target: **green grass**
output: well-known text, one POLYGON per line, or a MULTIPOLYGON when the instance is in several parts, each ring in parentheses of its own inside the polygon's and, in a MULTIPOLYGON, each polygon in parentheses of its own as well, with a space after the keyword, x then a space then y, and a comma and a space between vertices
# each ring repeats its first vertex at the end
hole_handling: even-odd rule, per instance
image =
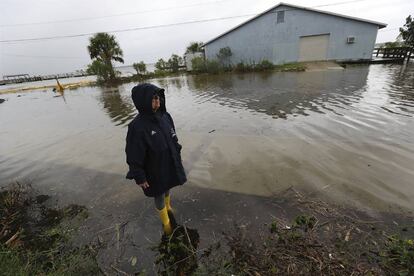
POLYGON ((299 72, 304 71, 306 70, 306 66, 304 64, 300 63, 288 63, 286 64, 280 65, 276 65, 274 68, 274 70, 278 71, 287 72, 299 72))
POLYGON ((247 63, 241 62, 231 65, 225 67, 221 65, 217 61, 211 60, 205 60, 202 58, 195 58, 193 64, 193 74, 205 73, 212 74, 216 74, 220 72, 234 72, 238 73, 255 72, 271 71, 280 72, 298 72, 306 70, 306 66, 301 63, 290 63, 279 65, 275 65, 271 62, 267 60, 263 60, 258 63, 247 63))
POLYGON ((414 243, 413 239, 405 239, 395 235, 389 237, 386 246, 381 255, 382 257, 383 265, 391 270, 398 272, 399 275, 414 275, 414 243))
POLYGON ((41 275, 49 276, 70 275, 100 275, 100 270, 93 255, 89 248, 79 248, 67 251, 68 252, 60 252, 58 247, 43 252, 35 251, 29 251, 22 249, 16 249, 5 247, 4 245, 0 245, 0 275, 14 275, 18 276, 41 275))
POLYGON ((36 196, 30 186, 18 183, 8 186, 5 190, 0 192, 0 275, 99 275, 100 271, 96 261, 94 249, 88 246, 82 247, 76 247, 71 244, 71 238, 77 227, 88 215, 86 208, 78 205, 72 205, 59 209, 48 208, 43 204, 48 197, 36 196))

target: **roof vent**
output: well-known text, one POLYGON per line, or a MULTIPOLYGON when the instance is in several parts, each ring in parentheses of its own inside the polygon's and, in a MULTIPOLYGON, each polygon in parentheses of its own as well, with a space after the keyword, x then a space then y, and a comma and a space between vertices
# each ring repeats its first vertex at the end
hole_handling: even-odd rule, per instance
POLYGON ((285 11, 277 11, 277 22, 275 23, 283 23, 284 21, 285 11))
POLYGON ((355 43, 355 37, 353 36, 349 36, 351 37, 347 37, 347 42, 348 44, 352 44, 355 43))

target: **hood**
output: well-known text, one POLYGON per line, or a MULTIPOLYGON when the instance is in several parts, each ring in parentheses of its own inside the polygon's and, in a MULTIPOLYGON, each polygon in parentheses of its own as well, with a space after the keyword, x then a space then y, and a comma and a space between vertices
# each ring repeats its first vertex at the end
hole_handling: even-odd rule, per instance
POLYGON ((154 93, 158 94, 160 98, 160 112, 166 112, 165 99, 164 89, 158 87, 152 84, 147 83, 143 83, 133 87, 132 91, 132 99, 134 103, 135 107, 136 107, 140 114, 153 114, 152 107, 152 100, 154 93))

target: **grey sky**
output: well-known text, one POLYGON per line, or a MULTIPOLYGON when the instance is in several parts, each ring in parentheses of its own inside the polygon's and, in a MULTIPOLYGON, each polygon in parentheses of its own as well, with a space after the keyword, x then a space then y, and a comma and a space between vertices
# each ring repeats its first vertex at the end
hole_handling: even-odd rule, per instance
MULTIPOLYGON (((178 0, 174 1, 162 0, 143 1, 137 0, 87 0, 35 0, 0 0, 0 40, 8 40, 79 34, 158 25, 259 13, 277 4, 275 0, 178 0), (55 21, 67 21, 42 24, 21 25, 27 23, 52 22, 55 21), (83 20, 86 18, 96 18, 91 20, 83 20)), ((90 61, 86 48, 88 44, 88 37, 70 38, 10 43, 0 43, 0 78, 5 74, 16 74, 20 73, 37 74, 60 73, 73 71, 84 68, 90 61)), ((247 17, 161 28, 114 33, 124 52, 125 65, 141 60, 151 64, 161 58, 168 58, 173 52, 182 55, 190 41, 206 41, 253 16, 247 17)), ((394 41, 398 34, 398 30, 405 22, 405 18, 410 14, 414 15, 414 6, 412 0, 363 0, 347 3, 353 0, 318 0, 314 1, 296 0, 285 2, 386 23, 388 26, 378 32, 377 42, 394 41)))

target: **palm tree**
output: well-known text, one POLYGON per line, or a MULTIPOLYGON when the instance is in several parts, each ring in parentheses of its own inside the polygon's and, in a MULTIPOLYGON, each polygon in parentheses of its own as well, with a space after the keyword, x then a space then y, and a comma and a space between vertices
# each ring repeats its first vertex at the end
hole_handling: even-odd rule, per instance
MULTIPOLYGON (((123 52, 119 45, 114 36, 107 33, 98 33, 94 35, 94 36, 90 38, 90 43, 88 47, 88 51, 91 59, 94 59, 105 67, 108 72, 108 76, 110 80, 114 80, 116 78, 114 69, 112 64, 112 60, 119 62, 124 63, 123 56, 123 52)), ((103 78, 107 81, 106 77, 103 78)))

